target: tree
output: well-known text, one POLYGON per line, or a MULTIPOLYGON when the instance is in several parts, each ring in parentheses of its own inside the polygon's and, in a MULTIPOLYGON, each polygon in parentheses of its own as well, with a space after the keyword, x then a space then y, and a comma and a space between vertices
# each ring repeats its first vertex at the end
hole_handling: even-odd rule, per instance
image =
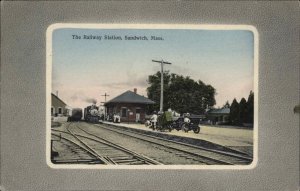
POLYGON ((230 110, 230 115, 231 123, 234 125, 239 125, 240 123, 239 108, 239 104, 235 98, 234 99, 231 105, 230 110))
MULTIPOLYGON (((159 111, 160 95, 161 88, 160 84, 161 76, 161 72, 157 72, 156 74, 148 76, 148 84, 150 84, 152 85, 147 88, 147 92, 148 98, 149 98, 156 102, 155 103, 154 105, 151 105, 147 107, 148 112, 153 112, 154 110, 159 111)), ((168 85, 169 87, 170 80, 170 76, 168 71, 166 71, 163 76, 164 80, 164 109, 167 103, 166 94, 169 94, 168 85)))
POLYGON ((239 114, 240 122, 241 124, 247 121, 247 102, 245 98, 242 98, 239 104, 239 114))
MULTIPOLYGON (((245 98, 242 98, 239 104, 236 99, 234 99, 230 107, 230 118, 231 124, 236 125, 240 125, 243 123, 252 123, 253 125, 254 107, 254 94, 251 90, 248 98, 247 102, 245 98)), ((228 105, 227 102, 226 103, 223 107, 224 108, 228 105)))
MULTIPOLYGON (((210 85, 204 84, 201 80, 195 81, 188 76, 185 77, 181 75, 173 74, 175 73, 170 74, 167 70, 164 74, 164 105, 163 110, 166 111, 169 107, 181 113, 190 112, 188 113, 200 114, 204 113, 206 107, 215 105, 216 102, 215 99, 216 90, 210 85)), ((157 71, 157 73, 148 77, 148 82, 149 86, 147 89, 148 98, 156 102, 150 109, 155 110, 159 110, 160 98, 160 79, 161 73, 157 71)))
POLYGON ((248 97, 247 104, 247 117, 246 122, 248 123, 252 123, 253 125, 254 121, 254 94, 251 90, 250 93, 248 97))
POLYGON ((223 106, 222 108, 230 108, 230 106, 229 101, 226 101, 226 102, 223 106))

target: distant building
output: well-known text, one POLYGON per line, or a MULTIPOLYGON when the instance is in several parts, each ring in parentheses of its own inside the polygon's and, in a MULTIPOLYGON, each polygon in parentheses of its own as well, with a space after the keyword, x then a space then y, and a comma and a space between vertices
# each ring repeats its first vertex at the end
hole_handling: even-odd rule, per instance
POLYGON ((206 112, 206 119, 210 121, 213 124, 222 124, 227 123, 229 122, 230 108, 223 108, 219 109, 211 109, 206 112))
POLYGON ((67 104, 63 101, 56 95, 55 96, 52 92, 51 95, 51 116, 67 116, 68 114, 68 109, 69 111, 67 104))
POLYGON ((137 95, 137 90, 135 87, 134 92, 130 91, 127 91, 105 103, 105 106, 107 110, 107 114, 111 116, 114 114, 119 114, 121 118, 121 122, 144 122, 145 118, 145 110, 147 105, 154 104, 155 102, 145 97, 138 94, 137 95))

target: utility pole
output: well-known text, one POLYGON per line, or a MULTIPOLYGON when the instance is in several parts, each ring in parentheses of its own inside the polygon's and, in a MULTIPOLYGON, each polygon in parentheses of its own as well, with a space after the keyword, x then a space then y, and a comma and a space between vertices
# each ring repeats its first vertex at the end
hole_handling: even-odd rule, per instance
POLYGON ((105 93, 104 95, 101 95, 105 97, 105 103, 106 101, 106 97, 110 96, 109 95, 105 93))
POLYGON ((105 115, 104 113, 104 118, 106 119, 107 110, 105 105, 106 101, 106 97, 110 96, 106 93, 104 95, 100 95, 105 97, 105 101, 100 103, 103 103, 104 107, 104 108, 105 112, 104 110, 105 115))
POLYGON ((168 65, 172 64, 170 62, 166 62, 162 60, 160 61, 152 60, 152 62, 156 62, 161 64, 161 89, 160 104, 160 112, 163 112, 163 83, 164 85, 163 74, 164 74, 163 67, 164 64, 170 64, 168 65))

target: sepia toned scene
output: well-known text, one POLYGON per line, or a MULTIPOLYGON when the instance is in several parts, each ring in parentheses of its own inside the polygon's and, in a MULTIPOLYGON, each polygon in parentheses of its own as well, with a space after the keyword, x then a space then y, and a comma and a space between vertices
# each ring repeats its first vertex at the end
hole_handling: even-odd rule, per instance
POLYGON ((195 165, 203 166, 216 165, 229 166, 250 165, 254 158, 254 98, 255 94, 254 85, 254 70, 255 56, 254 35, 251 30, 221 29, 217 30, 203 29, 138 29, 65 27, 53 30, 51 34, 51 93, 50 103, 51 109, 51 126, 48 130, 49 136, 49 157, 52 164, 58 166, 67 165, 110 166, 123 165, 195 165))

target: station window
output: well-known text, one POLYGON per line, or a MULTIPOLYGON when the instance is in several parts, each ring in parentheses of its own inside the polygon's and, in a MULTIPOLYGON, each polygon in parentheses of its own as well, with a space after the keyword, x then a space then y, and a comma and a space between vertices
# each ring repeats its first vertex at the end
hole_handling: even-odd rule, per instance
POLYGON ((136 108, 136 113, 141 113, 141 109, 140 108, 136 108))
POLYGON ((127 108, 122 108, 121 111, 121 117, 127 117, 127 108))
POLYGON ((60 106, 58 109, 58 114, 62 114, 62 108, 60 106))

